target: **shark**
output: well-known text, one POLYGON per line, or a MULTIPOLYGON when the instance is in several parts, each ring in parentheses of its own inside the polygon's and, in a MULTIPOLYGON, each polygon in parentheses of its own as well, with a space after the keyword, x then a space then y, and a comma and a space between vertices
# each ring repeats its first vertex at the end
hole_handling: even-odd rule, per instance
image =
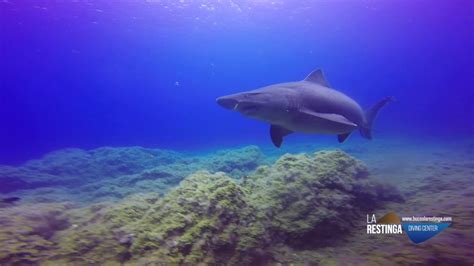
POLYGON ((238 112, 247 117, 260 120, 270 124, 270 136, 273 144, 277 147, 281 146, 285 137, 295 132, 313 134, 335 134, 340 144, 344 142, 354 130, 358 130, 364 138, 372 139, 372 129, 374 121, 380 109, 395 98, 391 96, 381 99, 365 112, 357 102, 345 94, 331 87, 327 81, 321 69, 315 69, 304 80, 292 82, 274 84, 253 90, 219 97, 216 100, 219 105, 227 109, 238 112))

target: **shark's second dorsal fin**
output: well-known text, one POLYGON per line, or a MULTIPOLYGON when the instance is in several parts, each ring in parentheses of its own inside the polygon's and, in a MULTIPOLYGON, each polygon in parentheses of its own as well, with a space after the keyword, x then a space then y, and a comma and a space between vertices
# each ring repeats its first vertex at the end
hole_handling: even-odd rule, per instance
POLYGON ((324 76, 321 69, 318 69, 313 71, 303 80, 306 81, 312 82, 329 88, 330 88, 330 86, 329 84, 324 77, 324 76))

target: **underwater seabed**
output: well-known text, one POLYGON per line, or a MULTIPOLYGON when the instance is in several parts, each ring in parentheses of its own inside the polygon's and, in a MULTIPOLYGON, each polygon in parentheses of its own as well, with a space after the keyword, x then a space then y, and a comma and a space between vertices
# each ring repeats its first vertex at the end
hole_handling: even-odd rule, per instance
POLYGON ((0 197, 21 197, 20 201, 0 204, 0 265, 181 265, 317 265, 382 265, 409 264, 472 265, 474 261, 474 140, 409 142, 404 139, 375 140, 370 144, 354 142, 332 147, 303 143, 285 143, 283 149, 253 146, 202 153, 189 153, 136 147, 116 148, 105 147, 92 150, 68 149, 53 152, 19 166, 0 166, 0 197), (453 224, 434 238, 420 244, 414 244, 404 235, 366 235, 366 215, 373 212, 379 217, 393 211, 400 216, 422 215, 453 216, 453 224))

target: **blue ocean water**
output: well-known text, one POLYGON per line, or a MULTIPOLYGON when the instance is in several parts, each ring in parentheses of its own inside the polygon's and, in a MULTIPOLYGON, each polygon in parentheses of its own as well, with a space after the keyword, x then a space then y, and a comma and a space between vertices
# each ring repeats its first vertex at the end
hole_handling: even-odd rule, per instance
MULTIPOLYGON (((219 107, 214 100, 219 96, 252 89, 273 83, 303 79, 312 70, 321 68, 332 86, 354 98, 365 108, 386 96, 393 96, 398 100, 381 111, 375 126, 375 138, 399 138, 424 139, 434 137, 453 139, 472 136, 474 129, 473 113, 474 64, 473 1, 236 1, 57 1, 19 1, 5 0, 0 5, 0 164, 16 164, 64 147, 93 148, 103 146, 140 146, 191 150, 254 144, 271 145, 266 124, 248 119, 219 107)), ((288 141, 335 142, 335 136, 308 136, 294 135, 288 141)), ((356 137, 349 141, 366 141, 356 137)))
POLYGON ((0 0, 0 265, 358 265, 420 264, 473 265, 474 171, 474 1, 465 0, 415 1, 337 0, 172 0, 118 1, 0 0), (280 82, 298 81, 320 68, 331 86, 353 98, 365 109, 389 95, 396 99, 381 110, 373 127, 373 141, 353 133, 343 144, 333 135, 288 134, 281 148, 275 148, 269 137, 269 125, 218 106, 215 98, 280 82), (366 234, 370 216, 381 218, 380 224, 401 223, 403 217, 444 217, 450 226, 413 243, 408 237, 424 233, 380 235, 366 234))

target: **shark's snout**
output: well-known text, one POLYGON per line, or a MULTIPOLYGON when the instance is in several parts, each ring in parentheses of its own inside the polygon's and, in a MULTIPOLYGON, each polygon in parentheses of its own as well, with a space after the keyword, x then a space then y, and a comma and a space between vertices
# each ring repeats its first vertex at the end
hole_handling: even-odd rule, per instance
POLYGON ((235 99, 235 98, 227 96, 223 96, 216 99, 216 102, 221 106, 227 109, 235 109, 238 105, 238 100, 235 99))

